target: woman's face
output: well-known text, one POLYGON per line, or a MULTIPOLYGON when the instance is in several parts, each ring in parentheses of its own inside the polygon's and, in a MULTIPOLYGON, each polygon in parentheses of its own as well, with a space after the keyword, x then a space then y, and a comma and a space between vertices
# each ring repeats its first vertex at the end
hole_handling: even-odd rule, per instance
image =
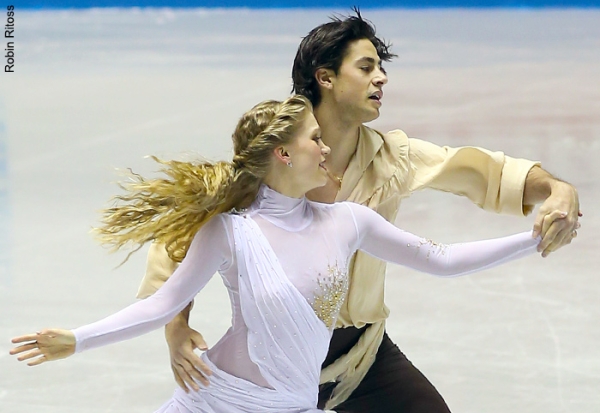
POLYGON ((321 139, 321 131, 317 122, 312 112, 307 110, 303 121, 296 132, 294 137, 288 145, 285 145, 285 149, 292 163, 292 166, 289 171, 298 189, 307 192, 312 189, 323 186, 327 183, 328 177, 326 168, 324 165, 325 160, 330 151, 329 147, 325 145, 321 139))

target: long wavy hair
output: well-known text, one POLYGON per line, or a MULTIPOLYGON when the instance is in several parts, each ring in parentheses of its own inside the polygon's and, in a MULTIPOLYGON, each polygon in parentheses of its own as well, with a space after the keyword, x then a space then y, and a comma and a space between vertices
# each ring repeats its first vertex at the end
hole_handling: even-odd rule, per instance
POLYGON ((134 252, 150 240, 165 244, 169 257, 178 262, 182 261, 197 231, 214 216, 220 213, 249 206, 254 199, 263 180, 271 168, 274 149, 291 141, 298 127, 312 107, 308 99, 299 95, 294 95, 282 102, 271 100, 260 103, 244 114, 238 123, 232 136, 234 151, 233 161, 191 163, 171 160, 167 161, 151 157, 161 165, 160 171, 165 177, 149 179, 130 171, 128 180, 119 184, 126 194, 113 197, 114 205, 102 211, 102 225, 95 230, 101 242, 111 247, 115 251, 125 246, 132 247, 134 252))

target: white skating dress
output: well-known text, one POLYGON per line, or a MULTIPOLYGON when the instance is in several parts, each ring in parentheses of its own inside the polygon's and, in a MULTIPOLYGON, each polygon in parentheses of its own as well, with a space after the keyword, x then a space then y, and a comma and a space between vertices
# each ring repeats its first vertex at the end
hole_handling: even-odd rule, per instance
POLYGON ((440 276, 456 276, 490 267, 534 252, 539 241, 528 232, 498 239, 451 245, 438 244, 400 230, 366 207, 351 203, 322 204, 284 196, 263 185, 253 205, 241 214, 220 214, 202 227, 195 237, 185 259, 160 290, 150 297, 98 322, 75 329, 77 352, 131 338, 161 327, 182 310, 207 283, 215 272, 219 272, 229 293, 232 307, 232 325, 220 341, 201 356, 214 372, 209 378, 210 385, 188 395, 180 389, 157 412, 166 413, 316 413, 320 370, 327 353, 329 340, 348 287, 347 266, 353 253, 359 249, 381 259, 440 276))

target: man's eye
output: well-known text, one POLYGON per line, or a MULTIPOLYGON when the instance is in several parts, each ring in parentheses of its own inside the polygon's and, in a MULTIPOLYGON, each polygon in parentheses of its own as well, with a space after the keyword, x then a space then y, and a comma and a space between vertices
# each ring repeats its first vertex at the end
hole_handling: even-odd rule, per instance
POLYGON ((380 70, 383 74, 387 75, 387 70, 385 68, 381 67, 380 66, 380 70))
POLYGON ((367 66, 363 66, 362 68, 361 66, 361 70, 366 71, 364 72, 369 72, 371 71, 371 67, 367 66))

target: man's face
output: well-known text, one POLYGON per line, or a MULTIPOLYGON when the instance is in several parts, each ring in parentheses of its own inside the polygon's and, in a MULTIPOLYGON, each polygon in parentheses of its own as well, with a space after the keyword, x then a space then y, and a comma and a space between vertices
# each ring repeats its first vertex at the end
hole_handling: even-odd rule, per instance
POLYGON ((387 76, 381 65, 381 61, 373 44, 367 39, 362 39, 350 43, 337 75, 333 79, 333 89, 334 99, 343 111, 344 116, 351 116, 353 120, 363 123, 376 119, 379 115, 379 109, 382 104, 381 100, 383 96, 382 88, 387 82, 387 76))

